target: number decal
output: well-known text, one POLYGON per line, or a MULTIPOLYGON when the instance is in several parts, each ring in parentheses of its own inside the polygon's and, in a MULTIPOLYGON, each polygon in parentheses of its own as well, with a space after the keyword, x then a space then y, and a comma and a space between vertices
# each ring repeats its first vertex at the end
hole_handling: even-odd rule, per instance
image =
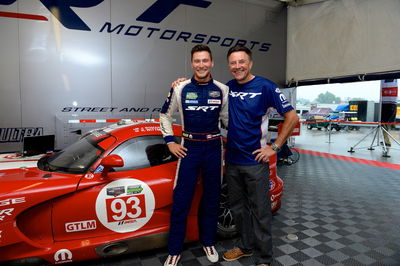
POLYGON ((147 223, 151 218, 154 212, 155 202, 154 195, 150 187, 145 183, 136 179, 120 179, 107 184, 100 192, 96 200, 96 213, 99 220, 106 228, 116 232, 129 232, 136 231, 147 223))
MULTIPOLYGON (((120 216, 114 215, 111 217, 115 220, 122 220, 126 214, 126 206, 124 201, 120 199, 114 199, 116 200, 111 200, 111 209, 112 213, 117 213, 115 214, 121 213, 122 215, 120 216), (119 205, 121 207, 116 207, 119 205)), ((110 200, 106 200, 109 202, 110 202, 110 200)))
POLYGON ((145 198, 143 194, 138 195, 106 199, 107 212, 108 222, 122 221, 125 220, 136 219, 146 217, 145 198))
POLYGON ((134 202, 135 203, 131 205, 131 209, 135 211, 133 215, 132 212, 128 212, 127 215, 131 218, 136 218, 140 217, 140 216, 142 212, 142 208, 139 206, 140 202, 139 197, 131 197, 127 200, 127 204, 130 204, 133 200, 134 202))

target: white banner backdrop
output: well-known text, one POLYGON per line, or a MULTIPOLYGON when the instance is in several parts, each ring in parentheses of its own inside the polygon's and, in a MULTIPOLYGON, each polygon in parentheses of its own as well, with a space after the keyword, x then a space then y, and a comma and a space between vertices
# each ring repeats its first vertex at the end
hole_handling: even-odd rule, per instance
POLYGON ((400 71, 400 0, 392 0, 379 1, 371 0, 331 0, 325 2, 300 6, 289 6, 288 13, 287 81, 292 82, 317 79, 359 75, 362 80, 362 74, 400 71))

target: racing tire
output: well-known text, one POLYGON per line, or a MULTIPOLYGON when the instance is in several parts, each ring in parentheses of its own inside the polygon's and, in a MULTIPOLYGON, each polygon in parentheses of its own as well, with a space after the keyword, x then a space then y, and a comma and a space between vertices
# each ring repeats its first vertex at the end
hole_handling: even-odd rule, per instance
POLYGON ((298 150, 296 148, 292 147, 290 149, 292 153, 293 154, 288 157, 288 164, 290 165, 294 164, 298 162, 300 158, 300 154, 298 150))
MULTIPOLYGON (((228 196, 228 190, 226 181, 224 176, 223 181, 221 188, 220 209, 220 214, 218 218, 217 229, 217 234, 218 238, 223 239, 227 239, 232 238, 238 235, 238 234, 232 212, 229 205, 228 196)), ((271 214, 273 215, 277 213, 281 206, 281 200, 278 200, 278 205, 271 214)), ((300 156, 297 150, 291 148, 292 152, 297 153, 297 162, 300 156)))
POLYGON ((234 220, 232 211, 230 210, 228 198, 228 193, 227 184, 224 177, 221 189, 220 210, 220 214, 218 218, 217 229, 217 236, 222 239, 226 239, 235 237, 237 235, 236 226, 234 220))

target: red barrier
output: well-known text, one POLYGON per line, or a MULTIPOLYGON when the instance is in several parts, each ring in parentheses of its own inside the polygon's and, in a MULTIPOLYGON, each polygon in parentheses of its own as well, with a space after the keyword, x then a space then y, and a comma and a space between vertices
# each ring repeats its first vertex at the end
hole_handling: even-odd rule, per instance
POLYGON ((320 120, 316 121, 300 121, 301 124, 321 123, 328 122, 337 123, 341 123, 346 124, 344 123, 353 124, 362 124, 379 125, 400 125, 400 123, 388 123, 370 122, 365 122, 357 121, 359 122, 354 121, 350 121, 332 120, 325 120, 319 121, 320 120))

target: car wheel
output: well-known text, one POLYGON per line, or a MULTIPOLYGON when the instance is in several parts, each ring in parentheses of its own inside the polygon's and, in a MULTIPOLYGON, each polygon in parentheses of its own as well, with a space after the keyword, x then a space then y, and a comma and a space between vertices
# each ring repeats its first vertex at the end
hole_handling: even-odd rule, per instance
POLYGON ((220 211, 220 214, 218 218, 217 231, 217 235, 221 238, 231 238, 235 236, 237 234, 236 227, 232 213, 229 206, 227 191, 227 185, 225 179, 224 180, 221 189, 220 211))
POLYGON ((293 147, 291 148, 290 149, 292 153, 293 154, 289 156, 287 160, 288 160, 288 164, 290 165, 294 164, 299 161, 300 157, 300 153, 299 152, 296 148, 293 147))
POLYGON ((307 127, 307 129, 311 130, 312 129, 312 125, 310 124, 308 124, 307 127))

